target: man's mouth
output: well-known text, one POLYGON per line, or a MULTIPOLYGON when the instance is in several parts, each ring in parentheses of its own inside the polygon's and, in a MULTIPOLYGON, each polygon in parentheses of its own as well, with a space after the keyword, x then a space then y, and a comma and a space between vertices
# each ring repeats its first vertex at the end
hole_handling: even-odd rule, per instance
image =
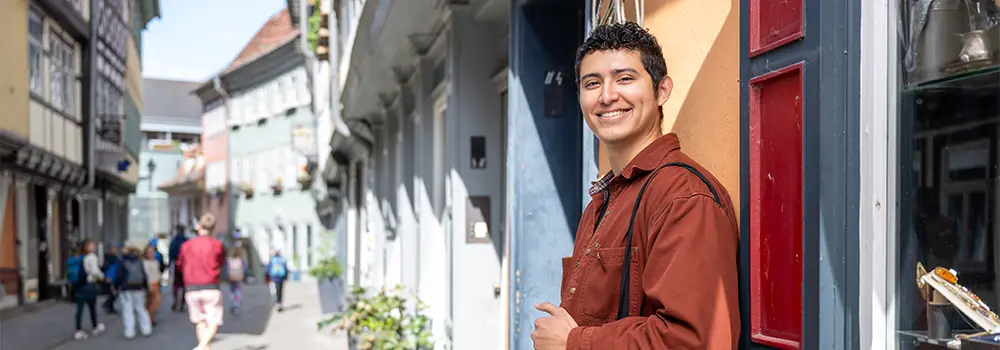
POLYGON ((600 118, 612 118, 619 117, 631 111, 631 109, 622 109, 624 110, 619 110, 608 112, 603 113, 599 113, 596 115, 600 118))

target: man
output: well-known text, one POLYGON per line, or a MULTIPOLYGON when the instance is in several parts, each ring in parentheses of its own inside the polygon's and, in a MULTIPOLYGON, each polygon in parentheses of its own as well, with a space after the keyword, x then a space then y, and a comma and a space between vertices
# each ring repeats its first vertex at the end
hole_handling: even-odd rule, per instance
POLYGON ((551 315, 536 320, 532 338, 536 349, 736 349, 739 330, 737 271, 738 230, 732 203, 723 186, 706 170, 682 152, 676 134, 661 134, 662 105, 669 99, 672 86, 657 39, 634 23, 599 26, 577 51, 576 59, 580 106, 588 126, 607 148, 612 170, 590 188, 592 200, 581 217, 572 256, 564 259, 560 307, 545 302, 535 307, 551 315), (619 299, 620 290, 627 297, 619 299), (626 270, 628 278, 621 284, 626 270))
POLYGON ((184 290, 183 274, 181 270, 177 267, 176 262, 182 246, 187 240, 184 226, 176 225, 174 236, 170 243, 168 255, 168 262, 173 268, 173 282, 172 287, 173 303, 171 309, 175 311, 183 311, 185 307, 183 302, 185 288, 184 290))
POLYGON ((134 247, 125 247, 115 281, 116 288, 119 292, 122 306, 122 317, 125 339, 131 339, 135 337, 137 320, 142 336, 152 336, 152 325, 150 315, 146 308, 147 287, 148 279, 142 259, 139 255, 139 249, 134 247))
POLYGON ((225 262, 225 256, 222 242, 213 236, 216 223, 213 215, 209 213, 203 215, 199 221, 198 236, 189 240, 182 245, 176 263, 178 271, 182 271, 183 281, 186 291, 184 296, 189 309, 190 321, 196 325, 196 333, 199 344, 194 350, 209 350, 209 344, 222 324, 224 311, 220 286, 220 279, 221 269, 225 262))

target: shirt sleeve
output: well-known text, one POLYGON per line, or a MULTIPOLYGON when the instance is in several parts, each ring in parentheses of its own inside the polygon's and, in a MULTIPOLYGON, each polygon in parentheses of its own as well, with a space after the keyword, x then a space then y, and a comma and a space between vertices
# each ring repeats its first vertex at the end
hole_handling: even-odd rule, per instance
POLYGON ((86 275, 92 279, 91 282, 102 281, 106 278, 101 268, 97 256, 93 254, 89 254, 84 257, 84 268, 86 275))
POLYGON ((648 317, 629 317, 597 327, 577 327, 570 332, 566 348, 573 350, 608 349, 734 349, 739 335, 738 282, 737 264, 738 234, 723 209, 711 197, 697 194, 672 200, 650 225, 647 242, 650 246, 647 260, 641 279, 646 300, 658 308, 648 317))

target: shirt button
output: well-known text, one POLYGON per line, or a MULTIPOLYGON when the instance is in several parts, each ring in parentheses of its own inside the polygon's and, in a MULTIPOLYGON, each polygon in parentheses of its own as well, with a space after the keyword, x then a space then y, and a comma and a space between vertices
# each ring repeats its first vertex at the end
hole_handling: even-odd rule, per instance
POLYGON ((572 295, 574 294, 576 289, 575 287, 571 287, 569 290, 569 294, 572 295))
POLYGON ((591 254, 591 249, 589 248, 585 251, 585 255, 589 256, 590 252, 591 254))

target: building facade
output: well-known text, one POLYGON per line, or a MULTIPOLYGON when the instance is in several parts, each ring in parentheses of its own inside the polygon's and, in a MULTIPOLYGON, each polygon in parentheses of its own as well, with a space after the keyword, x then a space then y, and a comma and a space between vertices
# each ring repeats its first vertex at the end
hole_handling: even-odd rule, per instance
MULTIPOLYGON (((102 227, 105 212, 88 205, 97 198, 104 199, 101 185, 94 181, 103 151, 95 151, 95 135, 110 135, 97 128, 108 124, 100 122, 113 103, 97 104, 109 95, 100 93, 98 51, 104 50, 119 60, 118 81, 124 83, 130 43, 132 54, 139 52, 130 33, 140 35, 147 22, 158 15, 158 5, 155 0, 141 1, 134 5, 117 1, 18 1, 3 2, 2 21, 11 34, 2 43, 5 59, 4 86, 14 93, 4 95, 2 102, 6 111, 0 132, 0 213, 3 213, 0 270, 2 305, 9 306, 64 296, 66 291, 62 264, 83 237, 102 239, 119 237, 102 227), (105 17, 118 19, 114 23, 106 21, 105 17), (135 26, 139 30, 129 30, 129 25, 135 26)), ((131 66, 134 78, 142 75, 136 56, 131 66)), ((112 221, 124 221, 124 211, 112 221)), ((123 103, 117 115, 124 116, 123 103)), ((128 91, 123 85, 117 91, 128 91)))
POLYGON ((143 244, 159 234, 169 235, 178 225, 189 221, 174 221, 170 214, 171 208, 168 194, 159 190, 159 185, 165 183, 176 175, 183 164, 185 151, 193 150, 199 143, 201 135, 201 103, 191 92, 200 84, 196 83, 147 78, 143 80, 143 95, 145 103, 141 125, 143 147, 139 151, 138 165, 140 173, 135 194, 129 197, 129 241, 143 244))
POLYGON ((316 203, 311 190, 316 152, 316 118, 312 111, 306 63, 296 49, 300 30, 293 25, 288 10, 283 10, 269 19, 221 77, 228 99, 228 132, 230 173, 228 180, 237 190, 231 201, 232 226, 253 243, 261 262, 265 263, 271 249, 277 249, 288 258, 293 277, 309 267, 316 257, 310 246, 319 248, 319 238, 324 229, 317 214, 316 203))

